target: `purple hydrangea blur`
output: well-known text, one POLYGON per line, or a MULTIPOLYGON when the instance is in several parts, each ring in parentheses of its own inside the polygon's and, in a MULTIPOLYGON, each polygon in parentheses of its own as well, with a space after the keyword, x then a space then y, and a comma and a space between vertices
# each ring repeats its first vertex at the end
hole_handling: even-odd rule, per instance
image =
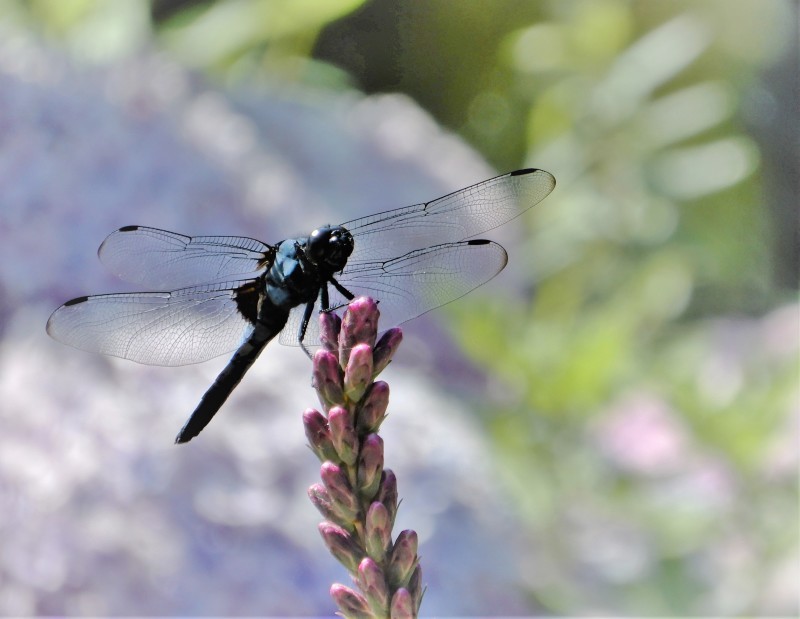
MULTIPOLYGON (((42 329, 51 311, 69 297, 130 289, 101 268, 94 252, 107 234, 122 225, 145 224, 187 233, 248 235, 270 242, 307 230, 309 220, 322 223, 420 200, 492 175, 487 165, 459 140, 442 132, 428 115, 404 97, 275 90, 225 92, 216 90, 161 55, 139 56, 102 68, 80 66, 23 33, 5 31, 0 46, 0 498, 0 615, 322 615, 332 608, 328 589, 342 569, 333 561, 320 561, 314 514, 304 490, 317 473, 292 412, 308 404, 308 362, 299 350, 272 344, 226 406, 225 420, 185 450, 171 446, 174 432, 225 363, 225 358, 185 368, 156 368, 83 353, 51 341, 42 329), (400 155, 393 150, 392 131, 420 145, 400 155)), ((506 536, 507 518, 482 506, 493 504, 491 492, 478 502, 467 488, 481 478, 481 488, 491 489, 488 467, 452 465, 461 458, 486 463, 479 433, 434 386, 416 379, 414 389, 394 398, 393 465, 415 494, 407 497, 397 521, 425 522, 426 579, 440 584, 425 596, 426 611, 439 614, 518 613, 527 608, 513 586, 514 569, 494 571, 481 590, 471 586, 487 561, 502 567, 515 546, 506 536), (432 436, 455 432, 459 445, 443 446, 418 436, 423 424, 432 436), (432 510, 447 517, 448 527, 433 527, 432 510), (469 552, 453 544, 466 536, 472 540, 469 552), (435 415, 424 409, 422 401, 435 403, 435 415), (427 457, 435 448, 443 460, 427 457)), ((362 413, 362 424, 377 425, 388 394, 375 386, 362 413)), ((387 473, 380 491, 387 505, 396 503, 395 477, 387 473)), ((377 444, 362 473, 373 482, 379 462, 377 444)), ((363 577, 372 583, 375 572, 365 565, 363 577)), ((394 373, 401 384, 410 380, 399 368, 394 373)), ((373 358, 374 370, 386 364, 373 358)))

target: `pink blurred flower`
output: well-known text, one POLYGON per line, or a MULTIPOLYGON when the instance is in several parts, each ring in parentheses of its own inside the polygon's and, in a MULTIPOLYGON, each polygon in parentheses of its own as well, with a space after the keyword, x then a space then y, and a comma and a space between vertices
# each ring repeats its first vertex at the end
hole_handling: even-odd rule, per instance
POLYGON ((680 469, 687 452, 687 434, 681 422, 667 404, 653 396, 645 393, 628 396, 617 404, 594 428, 594 437, 604 454, 616 465, 632 473, 644 475, 657 475, 674 472, 680 469))

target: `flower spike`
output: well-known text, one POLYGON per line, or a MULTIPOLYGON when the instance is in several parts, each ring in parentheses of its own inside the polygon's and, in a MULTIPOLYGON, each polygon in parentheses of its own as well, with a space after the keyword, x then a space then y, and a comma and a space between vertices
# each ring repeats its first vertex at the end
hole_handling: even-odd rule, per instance
POLYGON ((323 347, 314 356, 313 383, 326 416, 311 408, 303 414, 305 430, 310 446, 321 462, 321 483, 309 487, 309 498, 325 519, 318 528, 331 554, 350 572, 360 592, 335 583, 330 592, 343 617, 417 618, 422 592, 416 533, 409 530, 401 532, 393 543, 392 531, 398 507, 397 479, 392 471, 384 468, 384 445, 377 432, 387 415, 390 387, 383 381, 373 382, 378 374, 387 366, 402 340, 401 329, 390 329, 377 341, 378 305, 370 298, 357 298, 350 303, 342 320, 330 311, 320 315, 320 339, 323 347))

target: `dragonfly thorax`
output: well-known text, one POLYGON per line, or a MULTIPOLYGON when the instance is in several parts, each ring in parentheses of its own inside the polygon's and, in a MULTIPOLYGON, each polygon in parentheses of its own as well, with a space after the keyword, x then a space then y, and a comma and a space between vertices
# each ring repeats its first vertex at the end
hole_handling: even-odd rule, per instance
POLYGON ((354 242, 351 233, 345 228, 341 226, 331 227, 327 226, 314 230, 310 235, 305 249, 306 257, 314 264, 332 273, 340 271, 344 268, 354 248, 354 242))

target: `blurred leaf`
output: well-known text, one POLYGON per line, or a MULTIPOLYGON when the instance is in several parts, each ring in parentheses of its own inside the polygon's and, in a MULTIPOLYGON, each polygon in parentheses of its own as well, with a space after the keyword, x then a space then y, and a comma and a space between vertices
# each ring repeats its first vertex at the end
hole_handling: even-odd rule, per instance
POLYGON ((73 27, 97 8, 100 0, 30 0, 30 10, 35 18, 45 22, 56 31, 62 33, 73 27))
POLYGON ((660 148, 669 144, 687 139, 708 130, 729 119, 733 112, 733 94, 729 86, 720 81, 711 81, 691 86, 666 95, 643 107, 640 113, 640 120, 643 131, 647 132, 650 144, 655 148, 660 148))
POLYGON ((26 17, 29 24, 41 35, 61 42, 72 55, 81 61, 95 63, 108 63, 131 54, 143 44, 151 35, 147 3, 141 0, 33 0, 26 2, 12 0, 0 5, 0 16, 11 14, 26 17))
POLYGON ((188 20, 183 16, 176 17, 165 26, 162 35, 165 44, 188 63, 198 66, 224 68, 239 56, 258 46, 281 44, 283 54, 307 54, 319 29, 329 22, 352 11, 362 4, 364 0, 228 0, 214 3, 188 20))
POLYGON ((653 163, 654 179, 660 190, 666 194, 679 199, 694 199, 706 194, 719 192, 742 181, 755 171, 758 164, 758 151, 750 140, 736 135, 702 145, 674 149, 659 156, 653 163))
POLYGON ((609 121, 617 121, 630 115, 656 90, 697 59, 711 42, 710 32, 701 22, 689 15, 680 15, 647 33, 618 56, 593 94, 593 106, 598 114, 609 121))

